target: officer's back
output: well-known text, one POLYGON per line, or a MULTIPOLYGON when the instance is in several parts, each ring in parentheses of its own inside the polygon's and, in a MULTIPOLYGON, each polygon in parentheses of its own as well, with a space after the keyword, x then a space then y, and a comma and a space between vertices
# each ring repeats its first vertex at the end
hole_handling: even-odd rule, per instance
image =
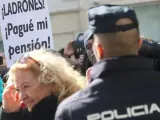
POLYGON ((160 74, 153 70, 153 63, 148 59, 143 58, 138 56, 139 44, 140 39, 139 38, 138 21, 135 14, 133 10, 127 7, 107 5, 104 5, 89 9, 89 30, 94 36, 93 50, 96 57, 98 63, 94 65, 91 71, 91 79, 88 87, 70 97, 60 104, 57 111, 56 115, 55 120, 160 120, 160 99, 159 95, 160 87, 160 74))

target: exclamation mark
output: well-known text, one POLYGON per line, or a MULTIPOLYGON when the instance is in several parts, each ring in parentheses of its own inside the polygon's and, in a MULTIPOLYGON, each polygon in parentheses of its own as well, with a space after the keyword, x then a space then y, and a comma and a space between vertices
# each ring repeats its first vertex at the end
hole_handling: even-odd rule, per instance
POLYGON ((48 48, 50 48, 50 36, 48 36, 48 48))
POLYGON ((2 18, 4 21, 4 12, 2 7, 2 18))
POLYGON ((8 37, 7 28, 5 28, 6 34, 6 40, 8 40, 8 37))
POLYGON ((45 0, 42 0, 43 8, 45 8, 44 1, 45 0))
POLYGON ((45 29, 48 29, 48 24, 47 17, 45 17, 45 21, 46 27, 45 29))

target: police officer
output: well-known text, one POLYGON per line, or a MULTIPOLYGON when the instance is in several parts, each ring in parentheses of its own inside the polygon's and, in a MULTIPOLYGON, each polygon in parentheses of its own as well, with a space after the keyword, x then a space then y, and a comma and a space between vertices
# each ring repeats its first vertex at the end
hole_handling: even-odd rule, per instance
MULTIPOLYGON (((160 71, 160 43, 151 39, 142 37, 140 39, 141 42, 139 43, 141 43, 139 51, 139 55, 144 57, 152 59, 154 62, 154 69, 158 71, 160 71)), ((95 57, 93 53, 92 47, 93 43, 93 36, 92 32, 88 31, 85 32, 86 39, 84 41, 84 46, 86 50, 87 55, 89 59, 89 61, 91 64, 90 66, 86 66, 85 69, 85 71, 90 67, 96 63, 96 61, 95 57)))
POLYGON ((159 94, 160 88, 160 74, 153 70, 153 62, 148 59, 138 56, 139 47, 140 41, 138 22, 135 12, 131 8, 122 6, 106 5, 102 5, 89 9, 89 29, 94 35, 93 50, 96 57, 97 62, 93 67, 91 71, 91 79, 88 87, 82 90, 70 97, 63 101, 59 106, 56 113, 55 120, 134 120, 160 120, 160 98, 159 94))

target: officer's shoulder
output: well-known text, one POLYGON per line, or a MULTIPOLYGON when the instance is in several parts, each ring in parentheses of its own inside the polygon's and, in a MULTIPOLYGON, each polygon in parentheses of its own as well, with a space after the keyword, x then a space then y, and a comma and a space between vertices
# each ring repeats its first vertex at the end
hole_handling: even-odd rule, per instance
POLYGON ((84 88, 77 92, 72 95, 64 100, 61 104, 65 106, 67 105, 71 105, 80 104, 82 100, 83 101, 84 101, 88 99, 93 97, 94 96, 94 92, 98 91, 94 89, 95 86, 102 87, 103 83, 103 80, 101 79, 95 79, 93 83, 92 81, 86 88, 84 88))
POLYGON ((75 93, 69 97, 62 101, 62 103, 60 105, 65 107, 68 106, 74 105, 81 102, 81 101, 85 100, 91 95, 91 91, 89 86, 75 93))

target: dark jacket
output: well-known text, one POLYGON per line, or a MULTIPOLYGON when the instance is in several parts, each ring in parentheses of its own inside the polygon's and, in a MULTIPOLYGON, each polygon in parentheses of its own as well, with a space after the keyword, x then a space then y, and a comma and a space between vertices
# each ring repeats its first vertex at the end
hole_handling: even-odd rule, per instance
POLYGON ((57 108, 58 102, 57 103, 57 98, 53 96, 49 96, 45 98, 38 104, 33 108, 32 112, 29 112, 27 109, 19 111, 20 112, 11 113, 7 113, 3 111, 5 110, 2 110, 1 118, 0 120, 51 120, 53 119, 57 108))
POLYGON ((55 120, 160 120, 160 73, 153 70, 153 61, 141 57, 135 56, 128 56, 124 57, 120 57, 117 59, 104 60, 94 65, 91 71, 91 79, 90 83, 87 88, 84 89, 63 101, 58 108, 55 116, 55 120))

